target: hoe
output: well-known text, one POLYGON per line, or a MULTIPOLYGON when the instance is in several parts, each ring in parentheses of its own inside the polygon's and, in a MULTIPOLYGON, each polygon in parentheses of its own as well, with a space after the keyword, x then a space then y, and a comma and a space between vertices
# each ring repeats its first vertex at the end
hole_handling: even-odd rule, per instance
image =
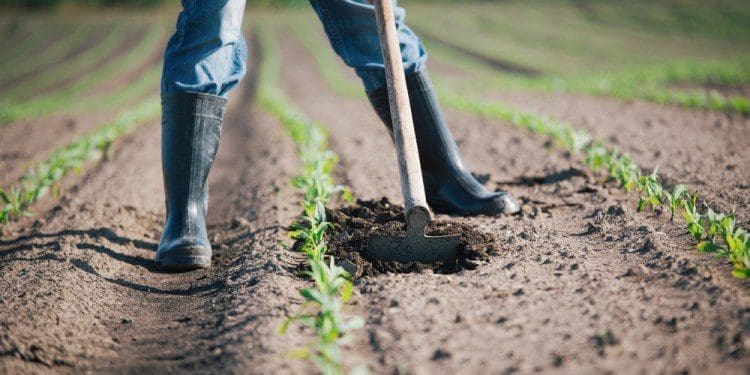
POLYGON ((375 0, 375 11, 386 73, 391 113, 405 208, 405 219, 407 227, 406 236, 374 235, 368 240, 367 255, 372 259, 401 262, 437 263, 437 262, 454 263, 457 256, 459 241, 459 235, 433 236, 425 236, 425 229, 432 219, 432 215, 427 204, 420 165, 418 150, 403 66, 391 0, 375 0))

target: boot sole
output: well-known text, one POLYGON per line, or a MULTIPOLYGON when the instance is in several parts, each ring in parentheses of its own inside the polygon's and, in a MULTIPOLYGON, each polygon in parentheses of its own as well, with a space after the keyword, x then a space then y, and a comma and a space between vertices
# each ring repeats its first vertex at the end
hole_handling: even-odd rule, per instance
POLYGON ((155 265, 158 270, 172 272, 183 272, 200 269, 209 268, 211 265, 211 261, 210 250, 208 255, 190 255, 208 251, 202 247, 195 247, 197 248, 176 249, 169 252, 178 254, 161 256, 156 256, 155 265))

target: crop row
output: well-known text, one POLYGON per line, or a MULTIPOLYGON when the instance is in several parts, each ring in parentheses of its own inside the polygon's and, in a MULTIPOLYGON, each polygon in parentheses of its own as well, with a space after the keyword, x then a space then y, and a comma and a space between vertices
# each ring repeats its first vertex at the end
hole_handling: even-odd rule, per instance
MULTIPOLYGON (((46 49, 42 54, 31 57, 24 55, 24 62, 15 64, 2 71, 0 79, 5 80, 28 74, 57 61, 70 51, 76 49, 89 38, 94 28, 80 27, 74 30, 63 39, 46 49)), ((11 55, 7 58, 17 55, 11 55)))
POLYGON ((462 79, 461 86, 469 88, 473 91, 489 89, 506 89, 510 88, 541 91, 564 91, 614 97, 620 99, 639 99, 661 104, 668 104, 691 108, 704 108, 718 111, 739 113, 743 115, 750 115, 750 98, 740 96, 724 94, 714 89, 687 90, 675 88, 680 85, 717 86, 730 86, 734 84, 746 84, 750 82, 750 71, 747 58, 718 62, 706 62, 684 61, 677 63, 649 65, 609 72, 589 73, 582 75, 526 77, 517 75, 500 73, 473 57, 456 51, 444 46, 427 42, 432 54, 443 62, 466 73, 470 77, 478 77, 468 84, 462 79))
POLYGON ((126 28, 122 24, 114 26, 95 44, 81 53, 31 77, 31 78, 9 88, 2 92, 2 96, 4 100, 13 101, 20 101, 28 98, 48 86, 76 75, 87 72, 97 65, 100 61, 115 51, 117 46, 122 40, 125 35, 126 28))
MULTIPOLYGON (((149 82, 158 82, 158 69, 154 68, 142 75, 134 82, 122 90, 118 90, 89 100, 83 100, 82 95, 97 85, 113 80, 124 70, 139 66, 163 41, 165 29, 152 24, 142 38, 135 46, 116 59, 105 65, 99 66, 86 75, 67 85, 25 101, 7 100, 0 106, 0 125, 15 121, 37 117, 61 110, 71 110, 81 109, 83 105, 90 109, 115 108, 123 103, 122 98, 132 98, 152 88, 149 82)), ((77 70, 81 67, 70 65, 65 70, 77 70)), ((120 40, 125 35, 115 33, 120 40)))
POLYGON ((22 65, 27 62, 29 52, 42 46, 61 32, 60 25, 50 25, 47 27, 36 27, 33 31, 17 40, 13 46, 8 46, 2 51, 3 61, 0 62, 0 72, 4 72, 9 70, 18 65, 22 65))
POLYGON ((280 59, 272 33, 264 28, 257 28, 256 34, 260 43, 263 60, 260 72, 258 94, 259 105, 281 122, 297 146, 299 157, 303 165, 301 173, 292 180, 292 185, 302 193, 303 214, 292 224, 289 235, 296 243, 294 247, 306 255, 310 268, 305 274, 313 280, 315 286, 302 288, 299 292, 305 301, 296 313, 288 317, 278 330, 284 333, 292 322, 299 322, 315 331, 317 341, 313 347, 298 350, 296 355, 313 360, 323 374, 343 374, 342 355, 340 345, 348 339, 347 332, 364 326, 363 318, 355 317, 347 320, 342 315, 343 306, 353 295, 353 286, 346 271, 335 263, 332 256, 327 256, 327 247, 324 237, 332 227, 326 218, 325 205, 340 193, 350 200, 350 196, 345 188, 334 183, 331 173, 338 160, 337 156, 327 148, 327 134, 321 126, 312 122, 287 99, 276 86, 279 73, 280 59))
POLYGON ((703 202, 704 209, 700 211, 698 203, 698 192, 688 192, 686 185, 678 184, 669 189, 665 188, 659 181, 656 168, 651 174, 646 174, 625 154, 621 154, 615 147, 607 147, 600 141, 589 141, 593 139, 585 132, 544 116, 519 110, 496 103, 489 103, 456 95, 441 95, 443 102, 461 111, 497 120, 502 120, 531 132, 548 136, 558 145, 562 145, 574 155, 584 156, 586 165, 596 172, 604 172, 608 178, 615 180, 626 192, 635 191, 639 194, 638 212, 649 206, 653 208, 664 207, 670 211, 672 220, 680 210, 685 221, 685 229, 697 242, 697 249, 702 252, 729 258, 734 267, 732 273, 735 277, 744 278, 750 276, 750 234, 745 229, 735 227, 735 217, 733 213, 727 214, 717 213, 703 202))
MULTIPOLYGON (((749 29, 740 17, 725 20, 726 11, 708 8, 698 13, 696 4, 664 5, 648 6, 649 11, 664 11, 664 21, 686 21, 691 25, 684 30, 681 25, 649 22, 646 27, 627 14, 635 7, 612 3, 610 15, 588 14, 575 4, 556 2, 543 2, 533 7, 519 3, 450 5, 442 7, 415 7, 409 21, 421 35, 436 37, 481 54, 527 66, 555 75, 564 75, 605 70, 617 70, 628 67, 658 64, 673 60, 675 56, 685 59, 703 59, 707 56, 716 56, 724 61, 737 55, 740 40, 747 40, 749 29), (719 28, 730 30, 737 25, 740 30, 722 35, 711 33, 719 28), (695 13, 690 20, 682 20, 674 14, 695 13), (600 22, 595 21, 600 16, 611 20, 600 22)), ((742 13, 748 12, 738 3, 733 6, 742 13)))
MULTIPOLYGON (((686 222, 685 229, 698 243, 697 250, 729 258, 734 266, 733 275, 742 278, 750 276, 750 235, 744 228, 735 228, 735 215, 717 213, 704 203, 705 209, 699 210, 697 201, 698 192, 689 193, 684 185, 677 185, 669 190, 660 184, 656 170, 647 175, 626 155, 621 154, 614 148, 605 146, 601 141, 595 140, 585 131, 535 113, 523 111, 497 103, 489 103, 474 99, 465 94, 459 95, 443 88, 440 101, 460 111, 496 120, 501 120, 528 131, 548 137, 557 145, 576 155, 585 157, 586 165, 596 172, 605 171, 608 177, 614 179, 627 191, 635 191, 639 192, 638 212, 649 206, 653 208, 665 206, 671 213, 672 220, 679 210, 686 222)), ((325 65, 341 66, 334 60, 333 55, 322 48, 320 39, 306 38, 300 40, 314 57, 321 72, 325 65)), ((354 89, 340 89, 345 86, 353 84, 339 71, 338 75, 330 73, 323 75, 330 87, 339 94, 345 95, 354 89)))
POLYGON ((145 123, 157 116, 160 108, 158 98, 152 96, 148 98, 134 108, 123 113, 116 119, 79 138, 70 144, 60 148, 52 153, 45 161, 40 162, 34 167, 15 185, 7 189, 0 189, 0 224, 30 213, 30 206, 46 195, 51 192, 56 197, 59 192, 59 181, 72 171, 80 172, 87 161, 99 160, 106 155, 107 151, 115 140, 133 131, 136 127, 145 123))

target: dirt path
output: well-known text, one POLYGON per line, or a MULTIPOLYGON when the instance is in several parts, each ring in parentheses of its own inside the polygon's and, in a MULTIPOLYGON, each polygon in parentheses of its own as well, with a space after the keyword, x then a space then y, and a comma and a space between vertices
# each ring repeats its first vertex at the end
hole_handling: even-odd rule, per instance
MULTIPOLYGON (((750 301, 745 287, 726 277, 727 268, 696 253, 687 239, 664 233, 669 224, 633 212, 633 198, 587 179, 574 163, 553 150, 545 151, 542 140, 511 128, 447 110, 447 115, 468 163, 479 174, 489 174, 489 181, 513 192, 524 204, 523 215, 503 218, 452 218, 495 234, 502 252, 485 265, 451 275, 431 274, 389 274, 357 281, 360 292, 355 309, 367 319, 366 329, 357 336, 360 350, 378 359, 368 364, 378 373, 404 369, 420 373, 440 372, 491 373, 561 369, 566 372, 648 371, 740 372, 750 364, 746 341, 750 331, 750 301)), ((310 58, 295 40, 285 35, 280 41, 283 57, 282 71, 284 89, 305 112, 330 128, 332 146, 342 158, 342 180, 351 186, 356 196, 365 199, 384 197, 400 202, 391 142, 365 101, 337 97, 327 88, 313 64, 299 63, 310 58)))
POLYGON ((299 344, 304 335, 276 335, 276 328, 299 300, 297 290, 305 283, 291 272, 303 260, 278 246, 285 237, 285 227, 298 211, 288 183, 297 168, 294 148, 280 126, 248 105, 254 81, 250 77, 242 90, 238 90, 226 120, 220 153, 211 177, 212 186, 209 225, 215 252, 215 266, 209 270, 177 275, 157 273, 152 267, 153 252, 156 248, 164 212, 159 155, 159 127, 154 123, 117 145, 113 158, 87 173, 54 210, 45 215, 39 229, 26 230, 30 223, 20 221, 15 229, 20 235, 0 241, 0 271, 5 286, 0 292, 4 312, 0 318, 0 373, 105 371, 123 373, 179 371, 260 372, 301 371, 305 363, 284 361, 283 353, 299 344))

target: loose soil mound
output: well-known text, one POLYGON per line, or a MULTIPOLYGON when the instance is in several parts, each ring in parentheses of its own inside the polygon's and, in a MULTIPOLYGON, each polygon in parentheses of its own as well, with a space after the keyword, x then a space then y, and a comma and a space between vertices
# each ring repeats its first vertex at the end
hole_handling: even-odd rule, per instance
POLYGON ((435 236, 456 234, 460 235, 458 260, 453 264, 425 264, 416 262, 402 263, 369 259, 366 254, 367 242, 372 235, 380 234, 406 236, 403 207, 391 203, 386 197, 379 200, 358 200, 356 205, 346 207, 336 210, 327 210, 328 219, 334 224, 334 229, 329 236, 329 253, 338 259, 351 264, 352 276, 356 278, 391 272, 399 273, 420 272, 430 269, 440 273, 452 273, 464 269, 475 269, 479 263, 486 261, 492 255, 499 251, 494 237, 466 223, 456 221, 442 220, 433 221, 426 230, 426 234, 435 236))

